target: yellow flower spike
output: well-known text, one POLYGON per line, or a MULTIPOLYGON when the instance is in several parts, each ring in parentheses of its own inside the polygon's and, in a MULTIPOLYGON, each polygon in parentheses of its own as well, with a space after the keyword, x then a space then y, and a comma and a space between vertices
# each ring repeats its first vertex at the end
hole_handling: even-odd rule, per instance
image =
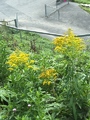
POLYGON ((17 67, 17 65, 15 64, 10 65, 13 67, 17 67))
POLYGON ((27 67, 33 69, 33 66, 30 65, 27 67))
POLYGON ((47 84, 47 81, 45 79, 43 82, 43 85, 47 84))
POLYGON ((30 60, 30 64, 32 64, 36 62, 34 60, 30 60))
POLYGON ((51 83, 51 81, 48 81, 47 84, 50 85, 51 83))
POLYGON ((51 83, 51 81, 45 80, 44 79, 43 84, 43 85, 47 84, 45 85, 50 85, 51 83))
POLYGON ((9 71, 13 71, 13 68, 8 68, 9 71))
POLYGON ((48 84, 46 85, 50 85, 52 80, 54 80, 54 82, 57 77, 57 73, 55 69, 51 68, 49 69, 48 69, 41 73, 39 76, 40 79, 44 79, 43 85, 48 84), (47 79, 47 80, 46 81, 46 79, 47 79), (51 80, 51 81, 50 82, 50 80, 51 80))
POLYGON ((29 66, 30 65, 29 62, 26 62, 26 66, 29 66))
POLYGON ((44 78, 45 77, 45 73, 43 71, 39 76, 39 78, 44 78))

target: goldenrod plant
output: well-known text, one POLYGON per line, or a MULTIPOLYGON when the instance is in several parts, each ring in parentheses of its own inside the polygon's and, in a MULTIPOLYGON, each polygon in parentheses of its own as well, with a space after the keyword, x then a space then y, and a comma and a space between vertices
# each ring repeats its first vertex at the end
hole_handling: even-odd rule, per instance
MULTIPOLYGON (((85 44, 83 39, 77 37, 71 29, 69 29, 66 33, 59 37, 57 37, 52 41, 48 43, 44 38, 39 39, 41 42, 40 44, 42 45, 42 40, 44 41, 45 45, 47 44, 48 48, 39 49, 39 52, 34 52, 28 48, 27 40, 20 43, 19 43, 17 39, 18 47, 13 49, 12 48, 5 40, 1 41, 0 42, 0 98, 0 120, 89 120, 90 118, 90 53, 87 48, 86 44, 85 44), (2 82, 3 80, 3 84, 1 84, 2 82)), ((29 34, 30 36, 29 32, 28 34, 24 34, 24 36, 29 34)), ((17 37, 15 38, 18 38, 18 34, 17 37)), ((33 38, 33 36, 30 37, 33 38)), ((34 36, 35 38, 35 33, 34 36)))

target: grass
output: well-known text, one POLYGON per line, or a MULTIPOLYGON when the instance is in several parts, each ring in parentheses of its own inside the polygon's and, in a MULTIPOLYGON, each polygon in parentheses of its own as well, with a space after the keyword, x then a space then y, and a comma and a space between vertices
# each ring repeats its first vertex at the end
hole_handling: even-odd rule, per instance
POLYGON ((87 12, 90 13, 90 7, 85 7, 80 5, 81 8, 87 12))
POLYGON ((81 3, 90 4, 90 0, 73 0, 76 2, 81 3))
MULTIPOLYGON (((73 0, 76 2, 84 4, 90 4, 90 0, 73 0)), ((80 5, 81 8, 87 12, 90 13, 90 7, 85 7, 80 5)))
POLYGON ((51 41, 46 38, 41 37, 40 35, 35 33, 22 31, 15 30, 10 28, 8 30, 8 28, 4 26, 0 28, 0 34, 1 32, 0 36, 0 40, 4 39, 4 41, 5 39, 9 48, 10 46, 11 50, 16 50, 14 49, 18 48, 24 51, 28 51, 37 52, 37 53, 41 51, 42 50, 50 52, 52 50, 53 46, 51 43, 51 41))

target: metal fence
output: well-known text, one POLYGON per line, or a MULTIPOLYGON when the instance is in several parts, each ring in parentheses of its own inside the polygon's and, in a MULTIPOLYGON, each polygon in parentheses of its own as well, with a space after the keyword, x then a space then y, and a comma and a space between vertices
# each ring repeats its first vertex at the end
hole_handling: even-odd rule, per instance
MULTIPOLYGON (((7 27, 12 29, 13 30, 22 31, 35 33, 41 35, 47 35, 45 36, 49 35, 47 36, 52 36, 56 37, 63 36, 63 34, 59 34, 47 32, 42 32, 30 30, 23 29, 21 28, 13 27, 1 24, 0 25, 3 26, 7 26, 7 27)), ((81 35, 79 34, 75 36, 77 37, 86 38, 86 40, 89 39, 90 41, 90 33, 86 34, 82 34, 81 35)))
POLYGON ((58 19, 60 18, 60 8, 64 7, 65 5, 69 4, 69 0, 57 0, 59 1, 55 1, 49 4, 45 4, 45 17, 48 17, 56 13, 57 13, 58 19))

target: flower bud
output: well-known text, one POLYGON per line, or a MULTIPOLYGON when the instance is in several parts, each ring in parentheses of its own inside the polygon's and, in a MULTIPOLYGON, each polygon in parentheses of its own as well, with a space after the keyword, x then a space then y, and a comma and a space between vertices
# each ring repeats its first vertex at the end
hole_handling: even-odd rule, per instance
POLYGON ((28 104, 28 107, 31 107, 31 104, 28 104))
POLYGON ((15 107, 13 110, 13 112, 16 112, 17 111, 15 107))

